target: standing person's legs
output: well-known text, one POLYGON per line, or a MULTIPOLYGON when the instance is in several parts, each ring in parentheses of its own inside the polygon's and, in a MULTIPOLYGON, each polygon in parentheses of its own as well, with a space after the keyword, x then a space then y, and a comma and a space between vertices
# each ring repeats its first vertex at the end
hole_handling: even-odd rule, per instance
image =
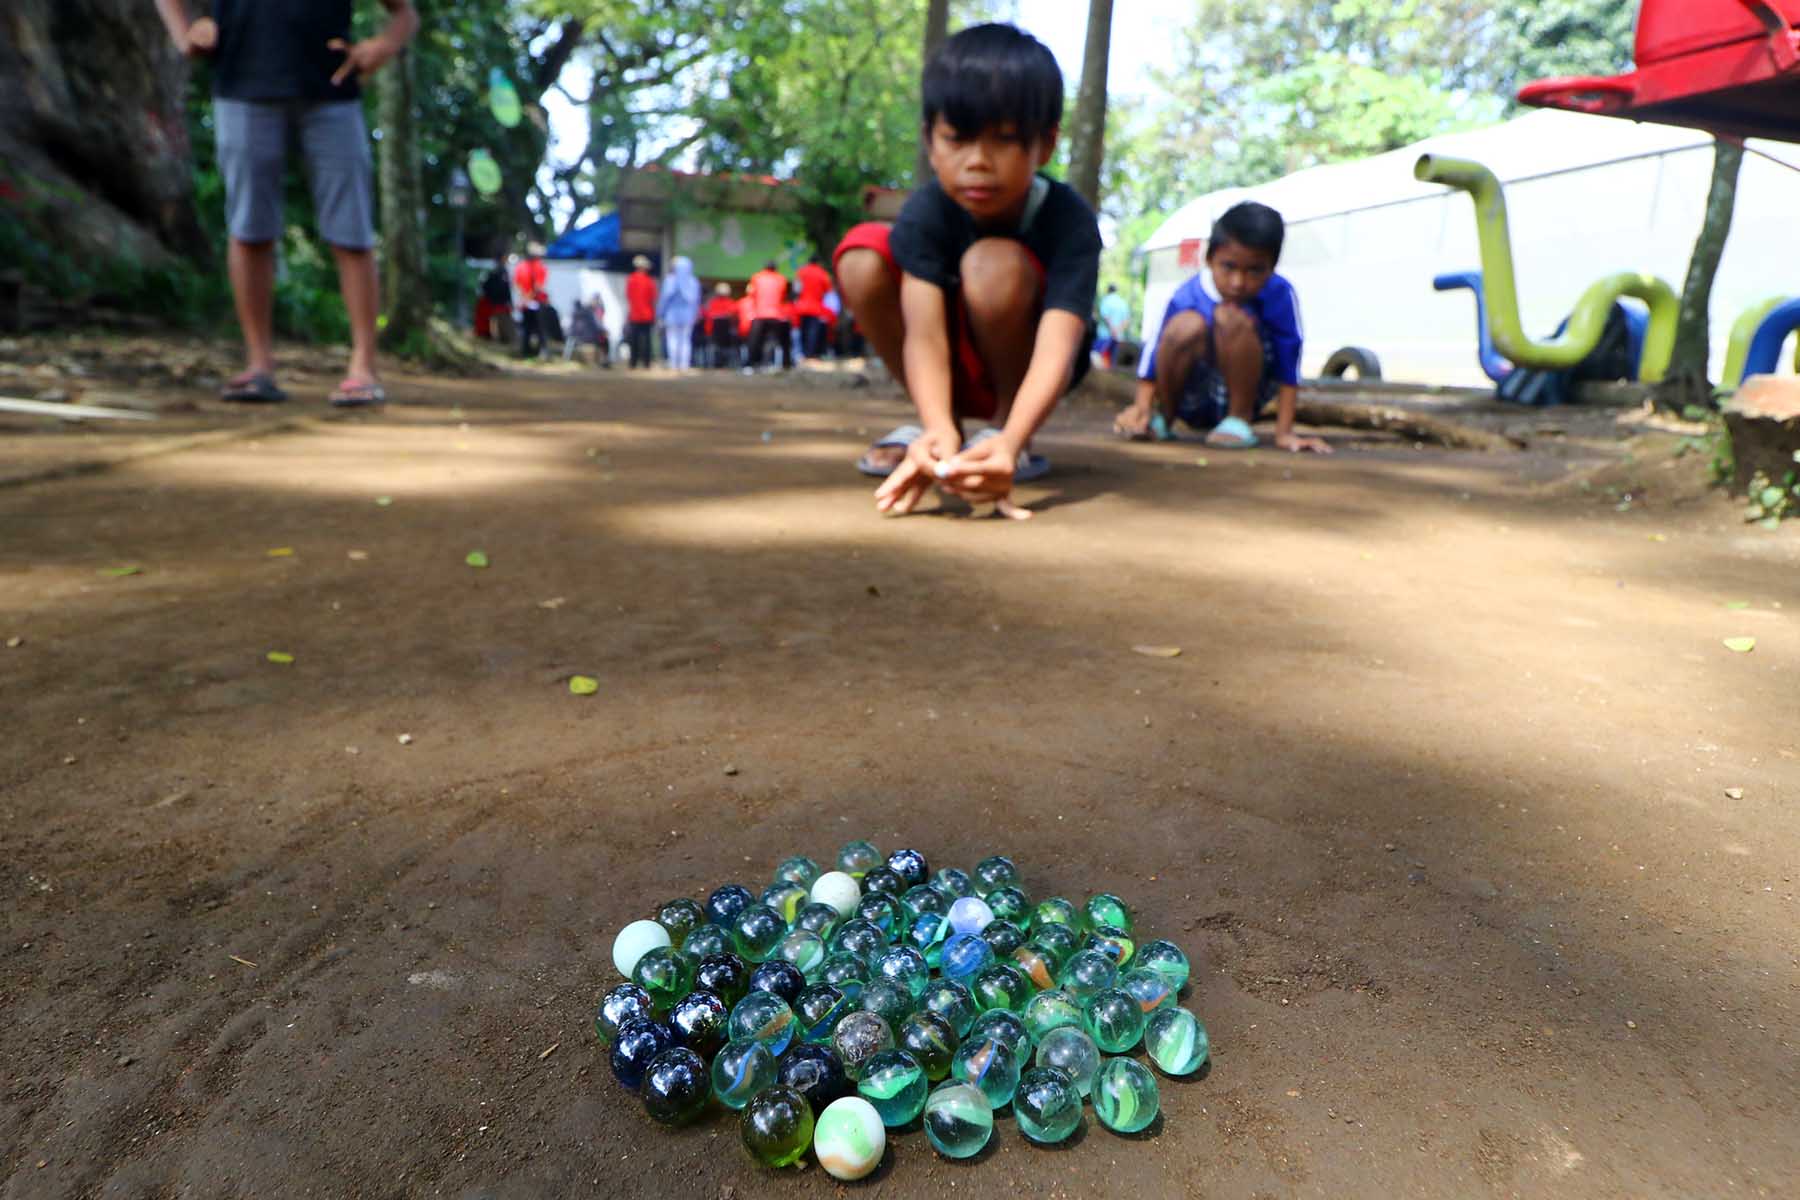
POLYGON ((216 153, 225 184, 229 240, 228 267, 236 313, 245 346, 245 371, 227 382, 222 393, 228 399, 280 401, 286 397, 273 383, 272 321, 276 242, 282 231, 282 183, 286 154, 287 110, 280 104, 214 99, 216 153))
POLYGON ((376 349, 379 279, 374 253, 373 162, 359 101, 336 101, 309 105, 299 112, 300 136, 308 168, 320 236, 332 247, 351 333, 350 361, 344 381, 332 395, 333 404, 368 404, 384 400, 376 375, 376 349))
POLYGON ((665 327, 665 338, 668 346, 671 366, 680 371, 686 371, 691 367, 692 325, 684 323, 678 323, 665 327))

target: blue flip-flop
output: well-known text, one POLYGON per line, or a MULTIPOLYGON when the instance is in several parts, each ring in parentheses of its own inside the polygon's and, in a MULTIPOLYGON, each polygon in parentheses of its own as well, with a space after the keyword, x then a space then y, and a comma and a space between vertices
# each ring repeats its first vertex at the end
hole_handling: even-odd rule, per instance
POLYGON ((1240 418, 1233 416, 1228 416, 1217 423, 1206 439, 1206 444, 1215 449, 1253 449, 1258 443, 1258 438, 1249 424, 1240 418), (1213 441, 1214 436, 1234 439, 1228 442, 1213 441))
MULTIPOLYGON (((870 450, 891 447, 905 449, 924 434, 921 427, 911 424, 899 426, 870 445, 870 450)), ((875 463, 867 452, 856 462, 856 469, 863 474, 877 478, 885 478, 893 472, 894 466, 883 467, 875 463)))

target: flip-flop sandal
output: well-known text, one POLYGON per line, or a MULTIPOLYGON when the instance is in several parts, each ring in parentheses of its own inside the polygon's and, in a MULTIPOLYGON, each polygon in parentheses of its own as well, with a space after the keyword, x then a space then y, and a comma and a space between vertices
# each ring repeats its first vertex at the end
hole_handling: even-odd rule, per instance
POLYGON ((1207 436, 1206 445, 1212 448, 1229 450, 1253 448, 1258 445, 1258 438, 1248 423, 1234 416, 1228 416, 1219 422, 1207 436))
POLYGON ((1144 430, 1137 433, 1128 433, 1120 429, 1115 422, 1113 432, 1119 439, 1131 442, 1159 442, 1173 440, 1174 434, 1169 427, 1167 419, 1160 411, 1153 411, 1144 430))
POLYGON ((223 401, 238 403, 279 403, 288 400, 288 394, 276 384, 271 376, 264 372, 246 372, 227 380, 221 388, 220 397, 223 401))
MULTIPOLYGON (((1015 484, 1028 483, 1043 477, 1051 470, 1050 460, 1045 456, 1021 451, 1013 477, 1015 484)), ((968 449, 983 441, 999 435, 999 430, 989 427, 978 432, 966 442, 963 448, 968 449)))
POLYGON ((333 407, 364 407, 384 404, 386 400, 385 392, 379 381, 369 380, 358 380, 346 378, 338 386, 328 400, 333 407))
MULTIPOLYGON (((873 443, 869 449, 892 448, 906 449, 923 434, 922 428, 915 425, 904 425, 894 429, 873 443)), ((856 469, 863 474, 877 478, 886 478, 898 465, 898 460, 891 466, 884 467, 872 459, 866 451, 856 464, 856 469)))

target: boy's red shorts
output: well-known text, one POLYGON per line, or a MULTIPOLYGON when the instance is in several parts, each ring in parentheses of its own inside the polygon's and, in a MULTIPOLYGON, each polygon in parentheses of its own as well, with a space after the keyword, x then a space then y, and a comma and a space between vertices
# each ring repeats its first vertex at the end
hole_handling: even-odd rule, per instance
MULTIPOLYGON (((966 309, 959 292, 952 292, 950 299, 950 348, 953 407, 956 415, 990 421, 998 412, 998 395, 975 345, 966 309)), ((902 273, 892 253, 889 240, 891 225, 884 222, 865 222, 851 228, 833 252, 834 276, 838 262, 848 250, 869 249, 879 254, 896 280, 902 273)), ((1046 275, 1040 261, 1027 249, 1026 253, 1037 273, 1040 299, 1046 275)))

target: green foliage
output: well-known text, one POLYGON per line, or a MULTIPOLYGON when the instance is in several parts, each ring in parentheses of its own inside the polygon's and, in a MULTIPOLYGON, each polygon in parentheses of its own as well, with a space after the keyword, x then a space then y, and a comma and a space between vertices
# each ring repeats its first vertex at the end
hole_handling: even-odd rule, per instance
POLYGON ((1744 519, 1771 530, 1777 528, 1782 521, 1800 514, 1800 473, 1789 469, 1779 482, 1773 482, 1760 470, 1753 476, 1747 493, 1749 502, 1744 514, 1744 519))

